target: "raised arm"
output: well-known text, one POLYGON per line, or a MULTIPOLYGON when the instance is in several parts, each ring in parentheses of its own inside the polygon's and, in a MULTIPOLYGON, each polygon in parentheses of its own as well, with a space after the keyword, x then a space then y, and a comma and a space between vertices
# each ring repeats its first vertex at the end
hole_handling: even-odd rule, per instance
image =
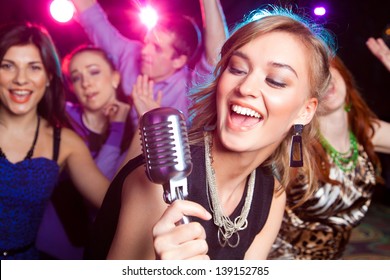
POLYGON ((373 137, 372 142, 373 142, 375 151, 378 152, 390 154, 390 123, 383 121, 379 121, 379 126, 375 126, 375 133, 373 137))
POLYGON ((228 35, 228 30, 225 18, 222 7, 219 0, 200 0, 200 4, 201 8, 202 16, 204 31, 205 52, 207 60, 211 65, 215 65, 217 61, 220 50, 228 35))
POLYGON ((371 37, 367 40, 366 44, 367 46, 370 50, 382 63, 387 69, 389 72, 390 70, 390 50, 382 38, 378 38, 376 39, 371 37))
POLYGON ((77 11, 80 13, 86 10, 97 2, 96 0, 72 0, 73 3, 77 11))
MULTIPOLYGON (((103 49, 107 53, 109 54, 116 68, 121 72, 122 76, 125 75, 124 72, 133 71, 137 69, 138 57, 141 47, 141 43, 137 40, 132 40, 123 35, 119 31, 109 20, 106 13, 96 0, 72 0, 78 13, 78 20, 91 42, 95 45, 103 49)), ((131 90, 126 87, 127 82, 123 84, 126 95, 131 90)), ((130 85, 132 83, 131 78, 126 75, 126 81, 130 81, 130 85)))

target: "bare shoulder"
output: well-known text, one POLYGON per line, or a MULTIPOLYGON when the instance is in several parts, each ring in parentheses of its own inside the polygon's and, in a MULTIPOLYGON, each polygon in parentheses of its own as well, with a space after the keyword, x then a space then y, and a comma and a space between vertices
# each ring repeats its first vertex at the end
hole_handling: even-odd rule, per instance
POLYGON ((72 130, 64 127, 65 128, 62 128, 61 136, 61 140, 65 141, 63 142, 78 144, 76 143, 83 142, 82 138, 76 133, 72 130))
POLYGON ((71 151, 83 149, 87 149, 86 145, 82 138, 76 133, 72 130, 68 128, 62 128, 61 137, 61 146, 66 150, 71 151))
POLYGON ((60 154, 60 161, 64 161, 68 159, 72 155, 76 156, 78 159, 80 155, 81 156, 85 155, 90 153, 87 146, 81 137, 71 129, 62 127, 61 132, 61 138, 60 147, 61 145, 60 154))
POLYGON ((124 182, 124 186, 122 192, 123 198, 134 196, 134 195, 138 197, 142 200, 145 198, 149 201, 155 198, 162 201, 163 186, 152 183, 147 177, 145 171, 145 167, 142 165, 137 168, 131 173, 127 176, 124 182))
POLYGON ((123 185, 122 192, 121 208, 116 233, 112 243, 108 257, 110 259, 155 259, 154 255, 152 229, 167 207, 162 197, 163 189, 161 185, 155 185, 147 179, 144 166, 140 166, 126 177, 123 185))

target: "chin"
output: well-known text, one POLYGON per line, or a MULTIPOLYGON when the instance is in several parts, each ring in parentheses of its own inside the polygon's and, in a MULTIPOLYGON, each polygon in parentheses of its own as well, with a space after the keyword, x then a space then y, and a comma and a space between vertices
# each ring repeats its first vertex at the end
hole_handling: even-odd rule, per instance
POLYGON ((242 152, 246 151, 248 147, 247 148, 246 141, 241 136, 236 133, 231 133, 224 131, 219 133, 219 136, 222 147, 226 149, 227 150, 237 152, 242 152))

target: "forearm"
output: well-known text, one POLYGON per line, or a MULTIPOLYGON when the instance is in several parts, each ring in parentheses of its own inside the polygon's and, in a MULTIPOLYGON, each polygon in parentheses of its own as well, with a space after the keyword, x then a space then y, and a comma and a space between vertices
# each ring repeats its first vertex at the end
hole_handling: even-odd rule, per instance
POLYGON ((385 153, 390 154, 390 123, 380 120, 379 121, 378 125, 375 125, 375 132, 372 141, 374 145, 374 150, 377 152, 385 153))
POLYGON ((90 7, 94 5, 97 1, 95 0, 72 0, 73 3, 77 11, 80 13, 86 10, 90 7))
POLYGON ((206 58, 210 64, 215 65, 218 59, 221 47, 227 38, 228 34, 228 30, 225 18, 222 7, 219 0, 200 0, 200 2, 204 31, 204 37, 206 58))
POLYGON ((125 62, 128 68, 133 67, 137 62, 137 58, 139 54, 140 44, 138 41, 129 39, 121 34, 113 24, 109 20, 103 8, 96 2, 94 2, 95 4, 89 7, 78 15, 78 20, 91 42, 102 49, 109 54, 116 68, 122 73, 123 67, 122 67, 125 62))
POLYGON ((120 122, 113 122, 110 126, 110 132, 108 137, 105 143, 104 143, 95 159, 94 159, 96 164, 103 174, 110 180, 114 177, 120 165, 122 160, 121 151, 121 145, 124 132, 125 128, 125 124, 120 122))

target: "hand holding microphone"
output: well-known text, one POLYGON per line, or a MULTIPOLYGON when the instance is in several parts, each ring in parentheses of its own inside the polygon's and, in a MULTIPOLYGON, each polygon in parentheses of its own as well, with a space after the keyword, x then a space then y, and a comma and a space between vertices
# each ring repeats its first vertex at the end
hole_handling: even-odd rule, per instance
POLYGON ((146 164, 146 173, 150 181, 163 185, 165 202, 171 204, 175 201, 177 202, 166 210, 160 219, 155 225, 153 229, 154 247, 157 258, 162 259, 209 259, 205 231, 200 223, 191 223, 188 217, 182 213, 205 220, 209 220, 213 217, 200 204, 189 201, 178 202, 187 198, 188 194, 187 178, 192 171, 193 164, 192 164, 185 119, 181 112, 172 108, 158 108, 145 113, 140 120, 140 130, 143 152, 146 164), (188 224, 181 227, 176 226, 179 224, 188 224))

